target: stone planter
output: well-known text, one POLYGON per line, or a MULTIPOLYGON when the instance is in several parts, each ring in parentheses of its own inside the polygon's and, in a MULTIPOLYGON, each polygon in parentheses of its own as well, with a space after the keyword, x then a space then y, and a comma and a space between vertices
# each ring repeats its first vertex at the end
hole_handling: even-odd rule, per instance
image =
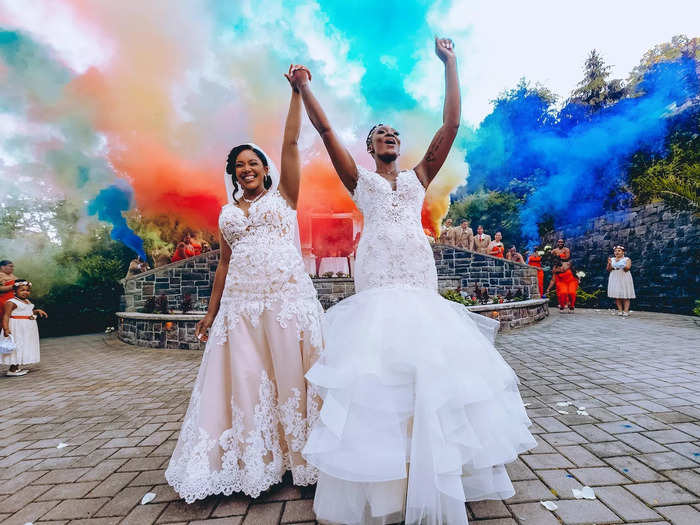
POLYGON ((472 312, 499 320, 500 324, 499 331, 506 331, 523 327, 542 320, 549 316, 548 299, 540 299, 529 300, 498 304, 476 305, 467 307, 472 312))

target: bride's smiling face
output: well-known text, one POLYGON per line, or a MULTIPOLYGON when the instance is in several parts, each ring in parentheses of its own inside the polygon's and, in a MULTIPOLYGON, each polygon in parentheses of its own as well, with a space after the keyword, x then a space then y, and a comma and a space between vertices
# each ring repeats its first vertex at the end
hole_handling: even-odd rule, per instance
POLYGON ((268 171, 268 169, 254 151, 246 149, 238 154, 235 164, 235 175, 241 188, 250 193, 255 193, 264 185, 264 178, 268 171))
POLYGON ((380 125, 373 131, 371 144, 375 157, 381 158, 383 160, 395 160, 400 154, 400 148, 401 142, 399 136, 399 132, 392 127, 385 125, 380 125))

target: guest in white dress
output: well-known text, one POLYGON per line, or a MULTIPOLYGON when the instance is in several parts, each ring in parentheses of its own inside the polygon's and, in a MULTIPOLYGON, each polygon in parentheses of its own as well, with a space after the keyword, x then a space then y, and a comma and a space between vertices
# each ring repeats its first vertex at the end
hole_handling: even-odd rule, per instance
POLYGON ((318 520, 325 523, 389 523, 466 525, 465 501, 509 498, 515 492, 503 465, 537 444, 527 428, 530 423, 517 388, 517 376, 492 345, 498 322, 469 312, 465 307, 439 296, 434 256, 421 224, 421 211, 427 188, 444 162, 454 140, 460 120, 460 100, 455 57, 450 39, 435 39, 436 53, 445 64, 446 98, 443 122, 422 161, 412 169, 399 171, 397 164, 401 143, 398 132, 392 126, 378 125, 371 130, 366 144, 375 164, 375 171, 358 166, 338 138, 310 88, 307 75, 297 74, 292 81, 300 90, 311 121, 322 137, 337 173, 364 215, 364 229, 357 251, 355 274, 356 293, 327 311, 324 334, 326 345, 321 357, 306 375, 310 382, 321 389, 323 401, 320 420, 314 425, 303 455, 320 470, 313 506, 318 520))
POLYGON ((636 298, 633 280, 631 273, 631 259, 625 256, 625 251, 623 246, 618 245, 614 247, 614 256, 607 259, 607 271, 609 272, 608 287, 608 297, 615 299, 616 305, 618 310, 617 315, 626 317, 629 316, 630 305, 631 299, 636 298))
POLYGON ((37 316, 46 318, 47 314, 43 310, 34 308, 34 304, 29 301, 32 286, 30 282, 23 280, 16 280, 13 286, 15 296, 7 301, 4 306, 4 312, 2 325, 5 337, 12 336, 16 345, 16 351, 0 355, 0 363, 10 366, 6 376, 23 376, 29 371, 21 366, 40 362, 40 342, 38 328, 36 320, 37 316))
POLYGON ((282 178, 269 158, 257 145, 246 144, 233 148, 228 159, 225 178, 229 203, 222 208, 219 220, 221 253, 206 317, 196 326, 196 335, 207 343, 178 442, 165 474, 168 483, 189 503, 213 494, 240 492, 255 498, 281 480, 286 471, 290 471, 295 485, 308 485, 316 482, 318 472, 303 459, 301 451, 306 442, 308 428, 319 412, 318 397, 305 383, 304 375, 318 356, 322 346, 321 318, 323 311, 312 282, 305 270, 299 243, 296 206, 299 191, 300 165, 297 144, 301 122, 301 100, 298 92, 293 91, 282 147, 282 178))

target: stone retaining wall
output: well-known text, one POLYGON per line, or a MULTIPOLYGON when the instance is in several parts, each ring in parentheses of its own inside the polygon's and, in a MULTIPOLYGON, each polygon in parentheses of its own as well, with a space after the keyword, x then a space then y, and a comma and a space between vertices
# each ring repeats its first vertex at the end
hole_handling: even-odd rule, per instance
POLYGON ((523 327, 535 323, 544 319, 549 316, 548 299, 534 299, 532 300, 492 305, 479 305, 468 307, 469 311, 499 320, 500 324, 499 331, 506 331, 523 327))
POLYGON ((572 253, 572 258, 577 268, 587 273, 581 285, 588 292, 600 287, 607 290, 608 273, 605 268, 607 257, 612 256, 612 247, 617 244, 623 244, 632 262, 632 272, 637 299, 632 301, 632 309, 689 314, 694 305, 694 300, 700 298, 700 260, 698 248, 700 241, 700 219, 692 213, 675 210, 660 203, 636 207, 594 218, 581 226, 566 226, 545 241, 551 245, 556 238, 563 236, 572 253))
MULTIPOLYGON (((207 307, 219 255, 218 250, 145 272, 134 277, 123 280, 125 293, 121 298, 121 311, 139 312, 150 297, 156 298, 163 294, 167 297, 169 310, 180 310, 183 297, 188 293, 192 298, 194 310, 204 311, 207 307)), ((537 297, 536 270, 526 265, 490 256, 442 245, 434 245, 433 250, 439 277, 439 290, 461 287, 472 291, 475 283, 487 287, 491 295, 505 295, 510 289, 523 288, 529 291, 531 297, 537 297)), ((322 305, 326 308, 355 293, 354 280, 346 278, 313 279, 322 305)))
POLYGON ((219 258, 219 251, 215 250, 161 267, 153 269, 122 281, 124 288, 124 294, 121 298, 121 310, 129 312, 140 311, 149 297, 167 296, 169 309, 173 310, 180 309, 182 299, 187 293, 192 297, 193 308, 197 310, 206 310, 211 292, 211 288, 219 258))
POLYGON ((525 290, 528 297, 538 297, 537 270, 525 264, 517 263, 500 258, 443 245, 436 245, 433 249, 439 276, 453 276, 459 278, 461 288, 471 292, 476 284, 482 287, 487 287, 490 295, 505 295, 511 290, 521 288, 525 290))
POLYGON ((116 314, 118 318, 117 335, 124 342, 142 347, 153 348, 162 348, 196 350, 203 350, 205 345, 195 337, 195 325, 204 315, 203 313, 197 314, 152 314, 120 312, 116 314))
MULTIPOLYGON (((195 324, 204 317, 204 313, 180 314, 148 314, 136 312, 119 312, 117 332, 119 339, 127 343, 148 348, 163 348, 193 350, 203 350, 206 345, 195 338, 195 324)), ((513 303, 470 306, 468 310, 500 321, 499 331, 506 331, 523 327, 541 320, 548 316, 549 312, 546 299, 537 299, 513 303)), ((445 285, 448 280, 441 279, 445 285)))

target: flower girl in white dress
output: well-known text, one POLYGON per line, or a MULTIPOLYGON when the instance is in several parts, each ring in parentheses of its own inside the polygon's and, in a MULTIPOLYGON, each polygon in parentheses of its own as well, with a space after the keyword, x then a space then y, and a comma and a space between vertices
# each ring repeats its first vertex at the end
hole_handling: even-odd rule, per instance
POLYGON ((0 362, 11 365, 6 376, 21 376, 28 373, 28 369, 22 367, 23 365, 34 364, 40 362, 40 341, 36 317, 49 317, 42 309, 36 309, 30 299, 32 284, 25 280, 16 280, 13 286, 15 296, 7 301, 4 306, 2 327, 5 337, 13 337, 16 348, 13 352, 0 355, 0 362))
POLYGON ((304 457, 320 470, 314 504, 317 520, 336 523, 393 523, 466 525, 465 501, 509 498, 515 492, 503 465, 536 445, 517 385, 517 377, 492 344, 499 323, 467 311, 463 306, 440 297, 433 253, 421 225, 421 211, 426 189, 444 162, 455 137, 460 120, 460 99, 452 41, 436 39, 436 51, 446 68, 446 98, 443 125, 436 134, 423 160, 414 169, 399 171, 396 163, 400 150, 399 132, 386 124, 373 127, 366 144, 376 166, 374 171, 358 166, 340 142, 310 89, 308 77, 297 73, 292 82, 300 89, 308 115, 323 139, 334 166, 364 216, 364 228, 357 252, 355 272, 356 293, 328 310, 324 332, 326 344, 321 357, 306 375, 309 381, 321 389, 324 407, 304 449, 304 457))

